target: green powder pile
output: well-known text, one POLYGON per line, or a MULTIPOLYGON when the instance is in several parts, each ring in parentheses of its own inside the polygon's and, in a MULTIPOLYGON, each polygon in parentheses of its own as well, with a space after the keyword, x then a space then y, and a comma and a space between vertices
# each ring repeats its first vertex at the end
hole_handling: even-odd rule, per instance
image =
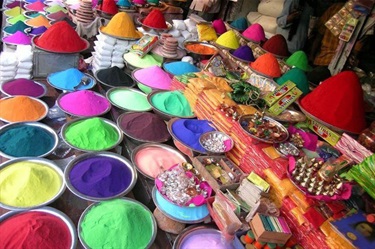
POLYGON ((120 199, 113 199, 115 200, 105 201, 90 209, 84 218, 80 226, 81 230, 80 236, 89 247, 94 249, 99 248, 121 248, 142 249, 146 248, 152 237, 153 225, 152 218, 152 214, 142 206, 136 203, 120 199))
POLYGON ((177 91, 167 91, 165 92, 161 92, 154 95, 151 100, 152 104, 158 109, 162 111, 171 115, 183 117, 193 116, 193 113, 188 102, 186 98, 181 92, 177 91))
POLYGON ((142 58, 135 53, 133 52, 128 52, 130 53, 125 53, 123 56, 124 60, 125 60, 131 65, 138 68, 147 68, 153 66, 161 66, 162 64, 162 57, 158 58, 158 56, 147 54, 143 57, 142 58))
POLYGON ((76 122, 68 126, 65 132, 65 140, 72 145, 81 149, 97 151, 101 150, 105 150, 115 145, 118 140, 119 136, 115 128, 112 126, 106 123, 100 118, 95 117, 76 122))

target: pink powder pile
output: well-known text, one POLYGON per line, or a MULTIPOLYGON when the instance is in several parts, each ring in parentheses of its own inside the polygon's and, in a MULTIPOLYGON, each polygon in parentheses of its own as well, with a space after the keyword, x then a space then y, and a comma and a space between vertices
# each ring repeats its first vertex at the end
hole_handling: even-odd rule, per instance
POLYGON ((59 105, 63 111, 65 111, 75 116, 80 116, 87 117, 98 116, 105 113, 110 107, 110 102, 104 97, 92 91, 88 90, 77 91, 68 93, 62 96, 59 101, 59 105))
POLYGON ((18 31, 12 35, 8 36, 3 38, 3 42, 5 43, 21 45, 31 45, 31 37, 27 35, 20 31, 18 31))
POLYGON ((171 86, 171 82, 172 80, 169 74, 162 69, 161 67, 157 66, 153 66, 146 68, 137 70, 134 74, 135 79, 139 82, 143 84, 152 88, 155 88, 165 90, 169 90, 171 86))
POLYGON ((44 9, 46 6, 40 1, 36 1, 36 2, 26 5, 25 8, 29 10, 36 11, 44 11, 44 9))

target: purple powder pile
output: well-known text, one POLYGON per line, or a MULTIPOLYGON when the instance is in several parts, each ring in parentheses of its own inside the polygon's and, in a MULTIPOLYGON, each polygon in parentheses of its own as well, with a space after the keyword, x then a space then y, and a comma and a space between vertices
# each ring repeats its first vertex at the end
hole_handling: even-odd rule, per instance
POLYGON ((233 55, 238 58, 246 61, 251 62, 255 61, 255 59, 252 51, 250 47, 246 45, 240 47, 233 52, 233 55))
POLYGON ((3 83, 2 89, 4 93, 13 96, 19 95, 23 95, 33 97, 40 97, 44 94, 45 90, 42 86, 36 83, 32 80, 20 78, 21 79, 17 79, 7 82, 3 83))

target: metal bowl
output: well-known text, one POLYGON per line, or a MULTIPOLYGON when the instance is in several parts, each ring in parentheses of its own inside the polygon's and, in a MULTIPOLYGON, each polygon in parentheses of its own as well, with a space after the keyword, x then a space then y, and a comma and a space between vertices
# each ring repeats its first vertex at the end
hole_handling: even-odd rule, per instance
POLYGON ((138 81, 135 76, 135 74, 137 71, 143 69, 141 68, 139 69, 135 69, 137 70, 132 71, 132 77, 133 79, 136 83, 139 89, 143 91, 144 93, 148 94, 155 90, 165 90, 167 89, 162 89, 154 87, 151 87, 142 82, 138 81))
MULTIPOLYGON (((117 125, 122 132, 135 144, 152 143, 160 143, 167 142, 171 137, 169 133, 169 136, 159 140, 154 140, 154 141, 137 138, 131 135, 121 126, 121 122, 124 117, 131 114, 136 113, 134 112, 128 112, 121 114, 117 119, 117 125)), ((155 115, 157 114, 152 114, 155 115)))
MULTIPOLYGON (((138 201, 130 198, 124 197, 123 197, 119 199, 125 202, 132 203, 140 206, 144 208, 149 213, 152 220, 152 236, 146 248, 149 248, 153 243, 156 238, 157 232, 157 224, 155 218, 152 213, 145 205, 138 201)), ((81 230, 81 225, 87 213, 94 207, 101 204, 101 202, 96 202, 98 203, 94 203, 87 207, 81 215, 78 222, 78 237, 81 243, 85 249, 91 249, 85 242, 83 238, 81 236, 82 228, 81 230)))
MULTIPOLYGON (((29 122, 35 122, 39 121, 43 119, 47 116, 49 108, 47 104, 41 100, 37 98, 26 96, 29 98, 42 104, 45 110, 45 112, 42 116, 35 120, 27 120, 28 123, 29 122)), ((1 117, 0 116, 0 120, 7 123, 24 122, 26 122, 26 121, 10 121, 5 119, 1 117)), ((11 96, 13 97, 7 97, 1 99, 3 100, 13 98, 16 96, 11 96)))
MULTIPOLYGON (((71 94, 71 92, 69 92, 61 93, 58 97, 56 101, 57 106, 65 113, 71 116, 78 117, 92 117, 101 116, 107 113, 111 108, 111 104, 109 100, 107 98, 100 94, 94 91, 91 91, 91 92, 100 97, 104 100, 108 102, 108 106, 105 110, 100 113, 94 114, 96 115, 87 116, 83 116, 76 113, 70 112, 66 110, 61 106, 60 102, 63 97, 69 94, 71 94)), ((90 103, 92 105, 96 103, 90 103)), ((87 90, 89 91, 91 90, 87 90)))
POLYGON ((280 114, 276 116, 268 112, 266 112, 267 116, 269 116, 277 121, 282 122, 295 123, 299 122, 303 122, 306 120, 306 116, 301 112, 293 110, 287 109, 280 114))
MULTIPOLYGON (((11 83, 12 82, 16 80, 14 79, 6 81, 1 84, 0 85, 0 90, 4 95, 12 97, 18 95, 12 95, 8 93, 4 90, 4 86, 7 84, 11 83)), ((28 97, 40 98, 46 95, 47 93, 47 86, 46 88, 45 84, 39 82, 33 81, 35 84, 41 86, 43 89, 43 93, 38 96, 30 96, 28 97)))
POLYGON ((125 73, 128 78, 131 82, 131 84, 127 86, 123 85, 125 86, 117 86, 106 83, 99 79, 98 74, 102 71, 106 69, 99 69, 101 70, 97 70, 94 75, 97 81, 102 85, 103 85, 105 90, 106 90, 116 87, 128 87, 130 88, 134 86, 135 84, 135 83, 132 77, 129 75, 125 73))
POLYGON ((188 45, 193 44, 197 44, 214 49, 216 52, 217 53, 219 52, 218 48, 211 44, 205 42, 195 41, 185 41, 183 44, 183 46, 190 56, 196 61, 207 60, 211 58, 215 53, 209 54, 203 54, 196 51, 193 51, 187 48, 188 45))
POLYGON ((160 110, 156 108, 153 104, 152 100, 153 96, 157 94, 166 92, 170 92, 171 91, 161 90, 155 90, 153 91, 147 95, 147 99, 152 108, 153 111, 162 118, 166 121, 168 121, 173 118, 187 118, 187 119, 196 117, 196 115, 194 114, 190 116, 179 116, 167 113, 160 110))
POLYGON ((78 241, 76 228, 74 224, 70 218, 64 213, 54 208, 50 207, 46 206, 48 207, 43 207, 25 211, 14 211, 8 212, 0 216, 0 223, 1 223, 14 216, 20 214, 28 212, 42 212, 50 214, 62 220, 68 228, 71 236, 71 244, 70 249, 75 249, 77 245, 77 241, 78 241))
MULTIPOLYGON (((26 161, 36 163, 42 164, 54 170, 60 176, 61 182, 61 186, 59 190, 54 197, 47 201, 38 205, 26 207, 22 207, 10 206, 1 202, 0 203, 0 207, 10 210, 23 210, 39 208, 47 205, 55 201, 56 200, 64 193, 66 186, 65 187, 64 176, 62 170, 53 161, 42 158, 28 157, 23 158, 13 159, 0 164, 0 171, 5 168, 15 163, 26 161)), ((37 192, 40 190, 36 189, 34 190, 37 192)))
POLYGON ((70 161, 64 171, 64 178, 67 186, 70 191, 77 196, 81 198, 86 200, 95 202, 112 199, 116 198, 121 197, 127 194, 132 190, 136 183, 137 179, 137 172, 129 160, 125 158, 118 154, 109 152, 99 152, 95 153, 86 153, 79 156, 70 161), (132 174, 131 181, 128 187, 121 192, 116 195, 108 197, 95 197, 83 194, 72 185, 69 174, 76 164, 89 158, 98 157, 98 156, 103 157, 112 158, 122 162, 125 165, 123 166, 128 168, 132 174))
MULTIPOLYGON (((147 95, 144 93, 140 91, 133 88, 125 87, 114 87, 116 88, 112 88, 106 93, 106 97, 114 107, 115 105, 116 107, 126 111, 130 111, 137 112, 148 111, 152 110, 152 109, 151 105, 149 108, 145 109, 132 109, 122 106, 115 102, 111 99, 111 94, 116 91, 122 91, 120 90, 132 92, 136 94, 138 94, 142 96, 147 100, 147 95)), ((134 104, 133 106, 135 107, 134 104)))
MULTIPOLYGON (((67 129, 69 126, 78 122, 83 121, 90 118, 78 118, 64 124, 61 129, 61 136, 64 142, 74 149, 85 152, 98 152, 95 150, 90 150, 77 147, 73 145, 65 138, 65 134, 67 129)), ((97 117, 107 124, 113 127, 116 131, 118 135, 118 139, 115 144, 110 147, 103 149, 99 150, 102 151, 110 150, 112 149, 119 145, 123 139, 123 135, 122 131, 118 128, 116 124, 110 120, 101 117, 97 117)))
POLYGON ((139 166, 136 161, 136 159, 137 153, 138 153, 144 149, 152 147, 161 148, 172 153, 173 153, 183 161, 187 162, 187 161, 184 155, 179 152, 179 151, 172 147, 164 144, 152 143, 146 143, 136 147, 132 152, 131 156, 131 160, 133 164, 140 173, 148 178, 152 180, 154 180, 154 177, 153 177, 141 170, 139 166))
POLYGON ((46 13, 42 11, 28 10, 29 11, 25 11, 22 13, 25 17, 30 19, 31 17, 31 19, 35 17, 33 17, 31 15, 39 13, 40 15, 44 15, 44 17, 46 13))
MULTIPOLYGON (((86 86, 82 86, 82 84, 78 89, 75 90, 87 90, 92 89, 96 84, 96 79, 90 75, 88 74, 83 74, 85 75, 84 77, 90 78, 90 79, 92 83, 90 85, 86 86)), ((49 78, 51 74, 49 75, 48 75, 46 79, 48 84, 54 88, 55 88, 62 91, 76 91, 74 90, 76 89, 70 89, 64 88, 57 86, 56 86, 51 82, 50 82, 49 78)), ((56 73, 58 73, 57 71, 56 73)))
POLYGON ((212 131, 203 134, 200 136, 199 141, 200 145, 211 154, 221 154, 229 151, 233 148, 234 144, 234 142, 232 138, 228 135, 220 131, 212 131), (228 139, 230 143, 230 148, 226 148, 223 141, 227 141, 228 139))
MULTIPOLYGON (((0 135, 11 129, 18 127, 25 126, 29 126, 38 127, 42 129, 46 132, 52 137, 54 141, 54 145, 53 146, 50 150, 43 154, 36 157, 45 157, 51 154, 57 147, 59 142, 59 138, 55 130, 54 130, 50 127, 49 126, 42 123, 36 122, 16 122, 18 123, 13 123, 5 125, 1 127, 0 128, 0 135)), ((1 150, 0 151, 0 155, 6 158, 12 159, 19 158, 7 154, 1 150)))

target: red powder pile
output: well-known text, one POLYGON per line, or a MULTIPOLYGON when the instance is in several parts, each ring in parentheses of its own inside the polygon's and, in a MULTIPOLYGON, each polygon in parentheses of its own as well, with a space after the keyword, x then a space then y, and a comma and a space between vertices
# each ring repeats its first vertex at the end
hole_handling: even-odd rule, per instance
POLYGON ((144 25, 152 28, 161 29, 167 29, 168 27, 166 23, 165 17, 161 11, 157 9, 153 9, 147 16, 144 20, 143 23, 144 25))
POLYGON ((14 248, 33 249, 37 248, 50 249, 69 249, 71 246, 72 240, 69 229, 63 221, 54 215, 45 212, 33 211, 28 211, 13 216, 0 223, 0 234, 1 248, 14 248))
POLYGON ((111 15, 114 15, 118 13, 118 8, 115 1, 113 0, 103 0, 103 3, 97 7, 101 10, 101 11, 111 15))
POLYGON ((277 34, 273 36, 263 44, 262 48, 268 52, 276 55, 285 57, 289 56, 289 53, 286 40, 283 35, 277 34))
POLYGON ((321 84, 310 93, 305 96, 301 101, 301 105, 305 110, 319 119, 327 123, 343 130, 355 133, 359 133, 366 128, 365 115, 363 97, 363 92, 357 75, 351 71, 344 71, 323 81, 321 84))
POLYGON ((265 54, 259 57, 253 62, 250 63, 250 67, 256 71, 269 77, 274 78, 279 77, 281 76, 281 72, 280 67, 277 60, 272 54, 268 53, 265 54))
POLYGON ((74 29, 65 21, 59 21, 54 24, 44 33, 39 37, 34 37, 34 43, 41 48, 51 51, 63 53, 70 53, 79 52, 87 48, 87 44, 84 39, 82 39, 74 29))

